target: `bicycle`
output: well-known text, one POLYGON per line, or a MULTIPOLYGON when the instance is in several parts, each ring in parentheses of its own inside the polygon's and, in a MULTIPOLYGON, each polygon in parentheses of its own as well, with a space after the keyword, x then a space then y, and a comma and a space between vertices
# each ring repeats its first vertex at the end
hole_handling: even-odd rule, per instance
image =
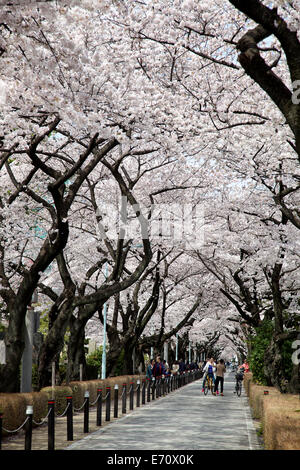
POLYGON ((240 373, 237 373, 235 378, 236 378, 235 390, 234 394, 235 392, 240 398, 242 390, 242 389, 243 373, 239 372, 240 373))
POLYGON ((212 394, 214 393, 214 385, 212 377, 207 376, 205 380, 204 387, 204 394, 207 395, 209 389, 210 389, 212 394))

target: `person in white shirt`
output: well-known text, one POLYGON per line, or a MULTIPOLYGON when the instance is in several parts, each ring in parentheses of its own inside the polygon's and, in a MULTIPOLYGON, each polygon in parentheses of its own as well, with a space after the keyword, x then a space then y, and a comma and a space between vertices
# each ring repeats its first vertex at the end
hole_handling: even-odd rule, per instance
POLYGON ((204 392, 204 386, 207 375, 213 379, 213 384, 215 383, 215 379, 214 372, 216 368, 216 365, 213 358, 211 358, 206 364, 203 370, 204 374, 203 379, 202 392, 204 392))

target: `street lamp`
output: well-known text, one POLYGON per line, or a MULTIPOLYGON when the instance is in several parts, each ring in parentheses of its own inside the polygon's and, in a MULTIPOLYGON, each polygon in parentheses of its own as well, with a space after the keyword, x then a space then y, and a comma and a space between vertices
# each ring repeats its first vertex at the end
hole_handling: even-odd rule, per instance
MULTIPOLYGON (((107 302, 104 303, 103 314, 103 342, 102 361, 102 374, 101 378, 104 379, 106 378, 106 331, 107 311, 107 302)), ((108 269, 108 265, 106 261, 105 272, 105 279, 107 279, 108 269)))
MULTIPOLYGON (((150 353, 150 358, 151 360, 154 356, 154 348, 155 347, 151 346, 150 353)), ((154 334, 154 327, 152 324, 151 329, 151 336, 155 335, 154 334)))

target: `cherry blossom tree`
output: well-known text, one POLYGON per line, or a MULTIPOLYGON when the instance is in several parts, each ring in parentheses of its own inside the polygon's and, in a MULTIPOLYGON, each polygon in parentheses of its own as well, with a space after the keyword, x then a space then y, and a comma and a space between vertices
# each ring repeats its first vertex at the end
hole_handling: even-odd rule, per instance
MULTIPOLYGON (((50 333, 44 347, 44 365, 60 350, 67 325, 71 326, 75 350, 87 322, 101 307, 108 298, 116 298, 109 329, 111 353, 117 355, 126 335, 126 317, 134 338, 129 349, 155 339, 157 347, 176 333, 176 324, 185 332, 199 334, 203 345, 213 342, 217 352, 228 341, 245 354, 240 340, 244 322, 253 330, 267 317, 275 321, 276 339, 273 345, 280 362, 280 340, 297 332, 298 261, 296 235, 299 225, 299 106, 296 87, 299 80, 298 2, 231 1, 209 0, 201 3, 191 0, 122 1, 80 2, 71 0, 64 2, 43 2, 14 5, 6 3, 2 13, 0 53, 2 66, 0 78, 5 85, 5 119, 2 113, 1 176, 18 191, 14 204, 26 194, 32 199, 34 190, 41 198, 50 182, 59 195, 55 201, 51 191, 38 213, 39 222, 44 221, 47 233, 54 215, 53 202, 60 209, 67 200, 72 245, 66 242, 49 261, 56 259, 58 277, 43 278, 40 288, 52 298, 50 333), (150 262, 151 250, 157 253, 156 240, 143 241, 144 255, 138 264, 131 247, 117 237, 116 244, 95 241, 94 229, 86 218, 93 214, 105 234, 103 201, 113 199, 115 184, 133 207, 142 203, 150 214, 150 203, 182 206, 188 201, 205 207, 207 243, 197 251, 187 245, 178 247, 181 257, 162 274, 164 263, 150 262), (220 336, 214 334, 230 310, 230 304, 240 317, 232 337, 224 327, 220 336), (192 309, 203 281, 201 304, 192 314, 193 326, 181 322, 186 295, 190 302, 185 311, 192 309), (28 170, 17 176, 16 156, 23 158, 26 154, 31 158, 28 170), (30 150, 29 135, 41 135, 40 153, 30 150), (152 317, 160 327, 154 339, 143 320, 152 317), (98 282, 105 261, 111 264, 110 280, 98 282), (223 293, 222 315, 210 292, 223 293), (119 314, 124 319, 123 332, 117 328, 119 314), (60 283, 59 295, 53 291, 52 281, 60 283), (213 319, 207 331, 203 322, 205 317, 213 319), (40 185, 29 187, 41 172, 40 185), (73 198, 74 182, 83 177, 73 198), (90 246, 87 257, 86 233, 90 233, 90 246), (185 264, 195 275, 183 274, 185 264), (89 160, 96 163, 85 175, 89 160), (86 274, 85 280, 80 279, 80 269, 86 274), (45 134, 39 134, 42 125, 47 129, 45 134), (139 323, 138 313, 145 315, 139 323), (143 330, 146 336, 139 341, 143 330), (52 118, 54 127, 48 127, 52 118)), ((25 245, 14 241, 15 275, 21 276, 25 245)), ((161 259, 168 263, 166 240, 159 247, 161 259)), ((26 223, 31 225, 35 208, 30 207, 26 223)), ((2 222, 14 219, 3 210, 2 222)), ((277 384, 282 381, 279 375, 270 379, 277 384)), ((16 214, 25 213, 22 204, 16 214)))

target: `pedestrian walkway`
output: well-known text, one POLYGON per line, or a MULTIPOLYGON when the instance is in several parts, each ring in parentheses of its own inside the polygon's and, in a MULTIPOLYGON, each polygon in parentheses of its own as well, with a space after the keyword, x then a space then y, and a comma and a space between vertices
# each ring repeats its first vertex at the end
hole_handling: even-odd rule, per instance
POLYGON ((199 450, 257 450, 261 449, 251 415, 247 397, 243 392, 241 397, 237 397, 234 393, 234 373, 225 373, 224 396, 214 396, 209 393, 206 397, 202 392, 202 379, 191 383, 160 399, 152 402, 144 408, 140 408, 80 440, 65 448, 67 450, 199 450))

